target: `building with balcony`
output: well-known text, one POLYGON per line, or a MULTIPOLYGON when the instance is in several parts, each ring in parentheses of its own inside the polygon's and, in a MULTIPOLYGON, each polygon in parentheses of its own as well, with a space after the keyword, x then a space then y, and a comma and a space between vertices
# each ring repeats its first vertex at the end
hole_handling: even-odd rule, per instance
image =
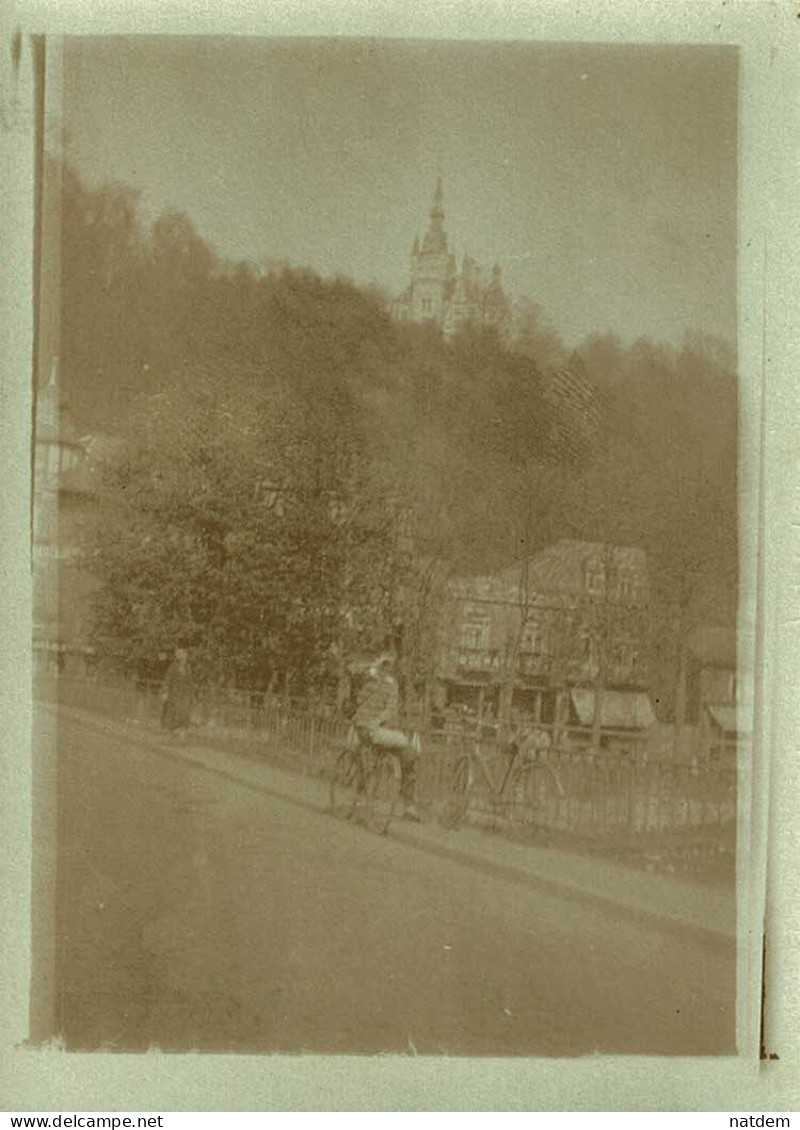
POLYGON ((602 686, 601 723, 607 729, 641 731, 656 721, 648 698, 648 586, 646 558, 642 550, 564 539, 531 558, 493 575, 457 579, 448 584, 443 618, 445 625, 439 663, 439 694, 443 704, 464 707, 482 716, 509 718, 518 715, 547 724, 592 725, 595 691, 602 686))

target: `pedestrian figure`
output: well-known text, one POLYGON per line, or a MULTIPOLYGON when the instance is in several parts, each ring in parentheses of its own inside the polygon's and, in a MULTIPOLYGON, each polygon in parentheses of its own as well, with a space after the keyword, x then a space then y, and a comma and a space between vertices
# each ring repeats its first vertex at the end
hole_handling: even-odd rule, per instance
POLYGON ((190 726, 194 692, 193 678, 188 660, 188 652, 180 646, 175 652, 175 657, 165 676, 162 692, 162 727, 183 742, 190 726))

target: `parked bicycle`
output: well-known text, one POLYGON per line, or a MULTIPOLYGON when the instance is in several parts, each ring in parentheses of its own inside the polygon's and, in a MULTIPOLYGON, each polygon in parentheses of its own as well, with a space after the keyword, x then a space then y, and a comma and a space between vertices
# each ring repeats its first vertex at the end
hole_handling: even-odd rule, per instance
POLYGON ((330 803, 333 814, 342 819, 351 819, 359 806, 363 806, 368 827, 379 834, 385 834, 394 816, 402 805, 402 764, 399 755, 391 750, 373 745, 365 735, 353 732, 348 739, 347 747, 340 753, 333 770, 330 786, 330 803))
POLYGON ((467 814, 473 796, 483 788, 492 812, 506 817, 511 832, 519 842, 532 842, 545 825, 545 818, 564 793, 558 774, 546 759, 546 751, 536 744, 535 736, 511 739, 503 749, 506 760, 505 769, 498 778, 481 749, 480 741, 476 740, 473 748, 458 759, 453 768, 439 818, 445 827, 455 829, 467 814))

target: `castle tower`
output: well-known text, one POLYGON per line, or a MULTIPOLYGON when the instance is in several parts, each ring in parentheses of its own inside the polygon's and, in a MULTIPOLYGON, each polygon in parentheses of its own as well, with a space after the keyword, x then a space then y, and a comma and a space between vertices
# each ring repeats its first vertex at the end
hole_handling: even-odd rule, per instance
POLYGON ((444 215, 442 182, 440 177, 437 182, 429 218, 428 228, 421 244, 415 241, 411 259, 411 287, 410 318, 415 321, 432 320, 441 323, 444 317, 445 308, 454 279, 454 267, 444 227, 444 215))
POLYGON ((410 255, 410 286, 393 300, 392 312, 395 319, 419 322, 434 322, 442 328, 445 337, 449 338, 463 326, 470 324, 495 326, 501 333, 505 332, 508 322, 508 304, 503 291, 499 264, 495 266, 490 279, 477 263, 465 253, 460 274, 455 255, 450 246, 444 226, 445 213, 441 178, 438 178, 429 215, 428 227, 422 240, 415 238, 410 255))

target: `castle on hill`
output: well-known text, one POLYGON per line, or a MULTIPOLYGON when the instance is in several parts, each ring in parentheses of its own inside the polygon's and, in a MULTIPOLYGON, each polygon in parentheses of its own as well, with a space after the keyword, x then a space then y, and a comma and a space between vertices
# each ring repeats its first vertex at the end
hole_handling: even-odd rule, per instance
POLYGON ((502 335, 507 331, 510 313, 508 300, 502 288, 501 269, 497 263, 489 274, 473 259, 465 253, 459 272, 455 254, 450 248, 444 226, 443 191, 440 177, 436 186, 427 232, 422 241, 415 237, 410 259, 410 284, 392 303, 392 314, 395 319, 417 322, 434 322, 440 326, 447 339, 466 324, 496 327, 502 335))

